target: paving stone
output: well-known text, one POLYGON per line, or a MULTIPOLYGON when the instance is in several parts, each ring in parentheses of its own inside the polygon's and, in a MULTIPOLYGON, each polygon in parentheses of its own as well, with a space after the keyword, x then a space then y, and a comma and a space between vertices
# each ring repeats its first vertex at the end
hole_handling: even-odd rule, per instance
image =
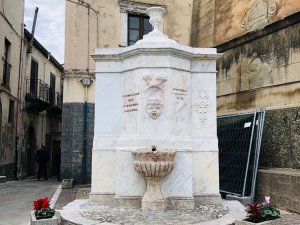
POLYGON ((177 225, 186 224, 195 224, 206 221, 210 220, 214 220, 224 216, 228 213, 228 208, 220 204, 218 205, 200 205, 196 206, 195 210, 168 210, 160 212, 155 212, 151 211, 147 212, 144 212, 139 209, 126 209, 118 207, 118 204, 114 202, 105 202, 97 203, 89 202, 81 206, 80 212, 83 217, 101 222, 109 222, 117 224, 135 225, 148 224, 159 224, 172 225, 179 224, 177 225))

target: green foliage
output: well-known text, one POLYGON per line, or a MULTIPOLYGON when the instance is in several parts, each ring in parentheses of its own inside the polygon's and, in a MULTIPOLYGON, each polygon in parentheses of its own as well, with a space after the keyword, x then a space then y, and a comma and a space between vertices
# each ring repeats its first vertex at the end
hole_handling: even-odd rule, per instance
POLYGON ((245 220, 249 222, 256 223, 265 222, 263 221, 273 220, 279 218, 280 218, 280 211, 277 209, 272 205, 270 200, 270 196, 266 195, 268 196, 265 196, 265 201, 262 203, 255 202, 255 203, 250 204, 247 208, 248 215, 246 219, 245 220))
POLYGON ((54 216, 55 212, 55 210, 50 208, 51 207, 46 207, 48 208, 43 208, 35 211, 35 216, 37 220, 42 219, 52 218, 54 216))

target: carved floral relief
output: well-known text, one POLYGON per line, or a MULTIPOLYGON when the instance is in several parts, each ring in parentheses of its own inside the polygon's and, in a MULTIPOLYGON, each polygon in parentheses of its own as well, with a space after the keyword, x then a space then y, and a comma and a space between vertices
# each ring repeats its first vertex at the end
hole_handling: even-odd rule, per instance
POLYGON ((199 119, 202 122, 200 123, 204 123, 206 122, 208 117, 209 103, 209 96, 207 92, 207 90, 199 90, 197 96, 195 100, 192 104, 192 108, 193 112, 197 114, 199 119))

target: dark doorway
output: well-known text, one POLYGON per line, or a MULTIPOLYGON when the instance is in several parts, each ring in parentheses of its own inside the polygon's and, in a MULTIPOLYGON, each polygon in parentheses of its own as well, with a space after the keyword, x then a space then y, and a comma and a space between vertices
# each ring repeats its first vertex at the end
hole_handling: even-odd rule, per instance
POLYGON ((35 131, 33 127, 31 127, 29 128, 27 144, 26 148, 27 166, 27 176, 33 176, 35 173, 35 160, 36 142, 35 131))
POLYGON ((52 164, 51 168, 52 168, 51 174, 56 176, 59 177, 60 173, 60 169, 61 153, 61 149, 60 147, 61 141, 53 140, 52 145, 52 164))

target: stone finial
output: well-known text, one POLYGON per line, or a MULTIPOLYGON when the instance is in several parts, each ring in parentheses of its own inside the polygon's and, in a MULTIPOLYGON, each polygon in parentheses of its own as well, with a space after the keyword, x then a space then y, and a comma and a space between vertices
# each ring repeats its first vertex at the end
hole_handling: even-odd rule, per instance
POLYGON ((153 31, 151 32, 155 33, 159 32, 162 33, 163 31, 163 18, 166 11, 164 8, 160 7, 151 7, 146 10, 146 13, 149 15, 150 19, 149 21, 153 27, 153 31))
POLYGON ((177 42, 171 39, 169 39, 167 35, 163 34, 163 17, 166 12, 165 8, 159 7, 151 7, 146 10, 146 12, 149 16, 150 18, 149 22, 153 25, 153 30, 149 33, 143 36, 143 39, 136 42, 136 45, 146 44, 153 43, 157 44, 158 43, 162 44, 163 43, 173 44, 177 44, 177 42))

